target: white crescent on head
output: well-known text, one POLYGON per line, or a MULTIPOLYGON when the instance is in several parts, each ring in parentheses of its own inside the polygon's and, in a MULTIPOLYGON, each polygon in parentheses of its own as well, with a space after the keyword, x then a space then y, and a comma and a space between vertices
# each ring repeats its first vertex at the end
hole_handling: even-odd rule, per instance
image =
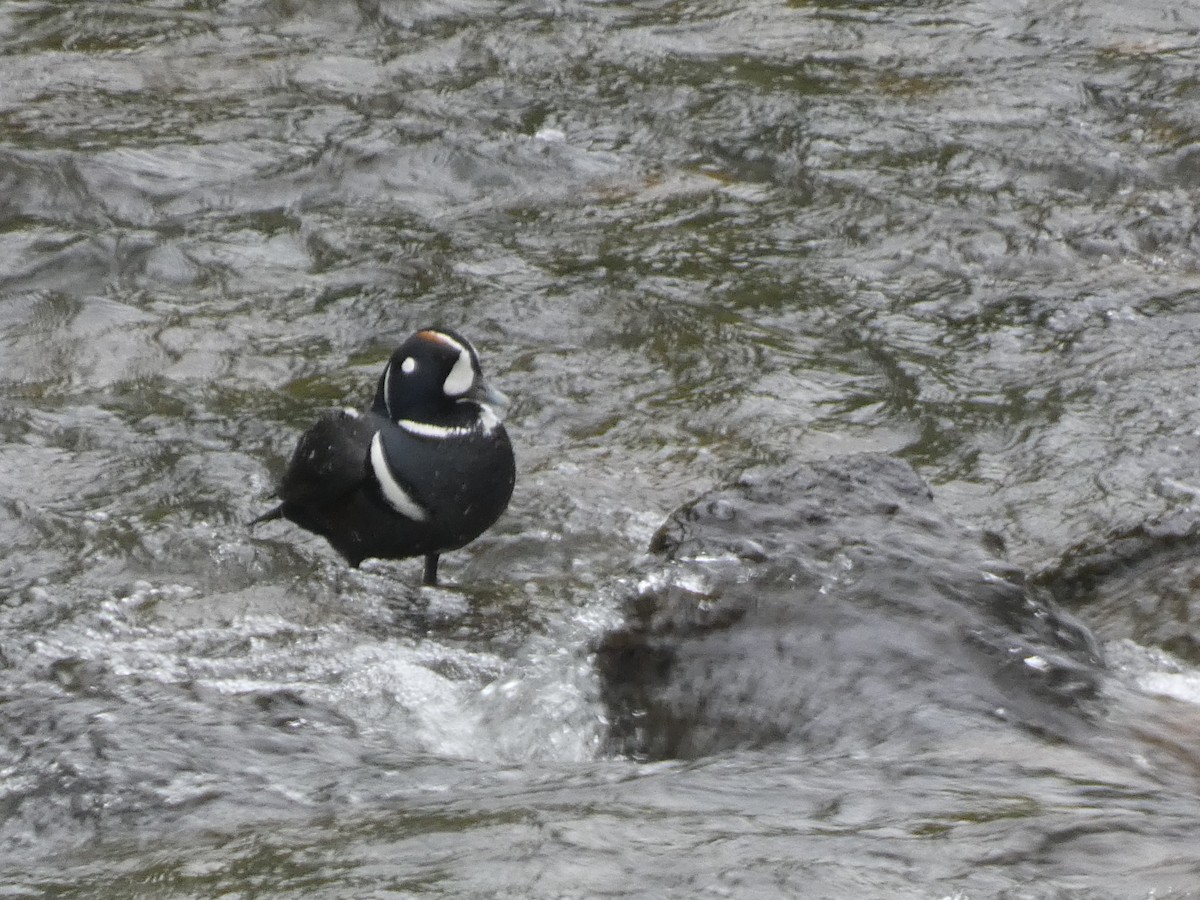
POLYGON ((472 361, 470 348, 444 332, 433 330, 418 331, 418 337, 441 344, 458 352, 458 358, 443 384, 443 391, 447 397, 459 397, 469 391, 475 382, 476 374, 472 361))
POLYGON ((458 397, 470 390, 475 380, 475 373, 470 354, 466 349, 460 347, 458 359, 443 384, 443 391, 449 397, 458 397))
POLYGON ((409 519, 420 522, 425 521, 428 517, 426 512, 408 493, 393 475, 387 463, 380 432, 376 432, 372 439, 370 451, 370 459, 372 470, 386 501, 395 511, 409 519))

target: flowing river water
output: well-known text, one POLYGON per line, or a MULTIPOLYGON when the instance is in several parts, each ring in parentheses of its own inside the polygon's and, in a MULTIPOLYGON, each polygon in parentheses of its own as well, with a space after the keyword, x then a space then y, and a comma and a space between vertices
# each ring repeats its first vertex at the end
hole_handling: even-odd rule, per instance
POLYGON ((971 898, 1196 897, 1200 890, 1200 555, 1194 539, 1200 467, 1200 6, 1157 0, 839 2, 376 0, 11 0, 0 5, 0 897, 856 897, 971 898), (679 761, 632 759, 610 752, 592 648, 615 623, 632 568, 671 509, 753 467, 869 450, 903 458, 932 486, 935 505, 1004 543, 1009 562, 1050 586, 1097 635, 1107 656, 1110 739, 1099 749, 1013 732, 902 755, 867 746, 821 753, 788 743, 679 761), (510 510, 489 534, 443 560, 444 588, 420 590, 418 561, 345 567, 322 541, 283 525, 245 527, 263 509, 300 431, 323 407, 364 404, 392 347, 430 322, 460 329, 478 345, 487 373, 508 395, 519 478, 510 510))

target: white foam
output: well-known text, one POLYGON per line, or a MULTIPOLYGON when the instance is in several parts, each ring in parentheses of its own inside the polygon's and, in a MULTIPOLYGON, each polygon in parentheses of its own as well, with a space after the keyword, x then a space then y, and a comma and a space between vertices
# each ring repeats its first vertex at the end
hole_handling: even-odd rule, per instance
POLYGON ((1166 697, 1200 706, 1200 671, 1162 649, 1142 646, 1130 640, 1126 639, 1106 644, 1105 653, 1110 665, 1130 679, 1137 688, 1149 694, 1166 697))

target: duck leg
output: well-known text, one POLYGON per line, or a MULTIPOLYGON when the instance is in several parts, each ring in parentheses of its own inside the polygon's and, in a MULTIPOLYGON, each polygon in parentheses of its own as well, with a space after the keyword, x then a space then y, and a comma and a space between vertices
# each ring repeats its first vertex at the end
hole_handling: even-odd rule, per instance
POLYGON ((426 586, 436 586, 438 582, 437 574, 439 559, 439 553, 427 553, 424 558, 425 562, 423 584, 426 586))

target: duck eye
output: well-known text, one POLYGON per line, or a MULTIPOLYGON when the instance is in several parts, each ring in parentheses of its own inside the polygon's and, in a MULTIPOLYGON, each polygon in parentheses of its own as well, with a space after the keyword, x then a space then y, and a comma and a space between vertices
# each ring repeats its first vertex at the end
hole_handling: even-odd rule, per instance
POLYGON ((401 364, 401 369, 404 374, 412 374, 417 367, 417 361, 412 357, 406 357, 401 364))

